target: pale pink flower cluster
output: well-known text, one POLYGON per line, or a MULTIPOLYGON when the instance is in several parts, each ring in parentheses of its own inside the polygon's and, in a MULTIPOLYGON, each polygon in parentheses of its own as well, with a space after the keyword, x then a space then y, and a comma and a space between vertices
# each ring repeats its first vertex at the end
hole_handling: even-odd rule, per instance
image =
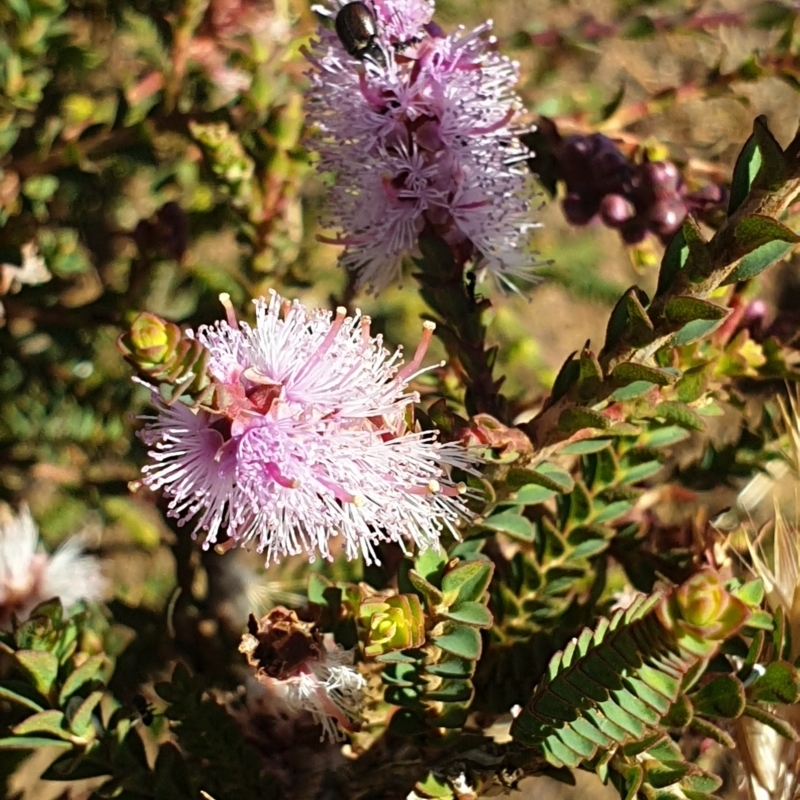
MULTIPOLYGON (((528 246, 528 233, 534 225, 530 208, 531 188, 521 163, 525 154, 512 128, 521 104, 515 90, 519 67, 493 50, 489 22, 474 31, 446 34, 431 21, 435 5, 427 0, 365 0, 375 17, 376 41, 384 58, 359 60, 349 55, 331 27, 321 27, 318 40, 306 55, 311 62, 309 100, 310 117, 319 133, 311 145, 320 153, 319 169, 335 174, 328 192, 329 225, 342 231, 334 241, 345 246, 341 264, 356 274, 358 284, 377 291, 399 276, 404 256, 415 253, 420 234, 436 235, 448 242, 460 263, 470 259, 478 272, 487 270, 503 284, 513 285, 512 278, 531 281, 536 261, 528 246)), ((314 9, 333 18, 345 3, 332 0, 327 7, 314 9)))
POLYGON ((5 506, 0 506, 0 630, 10 630, 13 616, 22 623, 36 606, 45 601, 57 598, 67 610, 81 600, 97 600, 103 596, 105 583, 98 559, 83 553, 80 542, 73 536, 51 555, 38 548, 38 531, 28 508, 24 507, 15 515, 5 506))
POLYGON ((434 326, 428 323, 414 358, 403 368, 400 349, 391 354, 370 331, 370 319, 357 313, 349 318, 342 307, 334 314, 286 301, 273 292, 268 300, 255 300, 256 326, 237 321, 228 304, 228 319, 190 333, 208 350, 208 373, 217 389, 215 407, 192 408, 180 403, 167 406, 153 388, 158 415, 149 419, 141 435, 150 448, 152 463, 144 468, 144 483, 168 497, 168 513, 182 524, 193 521, 195 535, 204 531, 206 547, 226 537, 225 546, 254 543, 269 563, 299 552, 332 559, 331 542, 337 539, 347 558, 375 559, 375 545, 382 541, 412 543, 421 550, 438 546, 440 533, 468 515, 463 496, 464 486, 450 480, 450 466, 472 469, 466 450, 458 444, 439 444, 435 434, 413 428, 413 405, 418 395, 405 389, 418 372, 434 326))

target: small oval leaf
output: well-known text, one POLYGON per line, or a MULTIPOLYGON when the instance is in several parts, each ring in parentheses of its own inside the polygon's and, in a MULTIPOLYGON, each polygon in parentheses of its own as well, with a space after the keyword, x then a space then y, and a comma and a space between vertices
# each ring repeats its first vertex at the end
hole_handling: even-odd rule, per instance
POLYGON ((481 638, 479 633, 475 628, 465 625, 451 624, 443 635, 436 637, 432 637, 432 642, 441 649, 456 656, 474 661, 479 659, 481 652, 481 638))

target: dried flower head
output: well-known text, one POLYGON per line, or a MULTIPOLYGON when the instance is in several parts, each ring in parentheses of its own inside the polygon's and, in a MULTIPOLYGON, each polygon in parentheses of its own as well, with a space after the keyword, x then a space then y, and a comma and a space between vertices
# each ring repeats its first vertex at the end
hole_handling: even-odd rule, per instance
POLYGON ((259 622, 251 615, 248 625, 248 633, 243 636, 239 649, 256 670, 256 677, 281 703, 285 712, 293 717, 305 711, 311 714, 315 722, 324 728, 320 739, 340 740, 344 738, 341 729, 351 730, 359 720, 366 680, 353 665, 354 654, 326 641, 313 622, 301 622, 295 612, 278 606, 259 622))
POLYGON ((256 300, 256 327, 238 323, 228 303, 228 320, 187 333, 205 348, 207 370, 217 397, 213 407, 191 408, 180 403, 169 405, 152 389, 158 416, 149 418, 142 435, 154 462, 144 468, 144 483, 169 497, 169 513, 182 523, 193 520, 196 534, 204 530, 206 548, 227 533, 226 547, 253 541, 269 562, 303 552, 331 559, 330 541, 338 536, 348 559, 362 554, 368 562, 374 559, 378 541, 412 542, 421 549, 437 546, 443 528, 454 533, 457 520, 468 515, 463 499, 464 485, 454 483, 447 472, 452 465, 470 470, 469 456, 460 444, 439 444, 434 433, 414 430, 413 405, 418 396, 405 388, 417 373, 434 328, 429 322, 412 361, 403 368, 400 351, 388 352, 379 336, 371 336, 367 317, 307 309, 298 302, 287 302, 273 292, 269 300, 256 300))
MULTIPOLYGON (((420 233, 436 235, 448 242, 461 264, 472 258, 478 270, 485 268, 504 284, 512 277, 532 280, 533 255, 525 249, 531 227, 530 187, 519 165, 525 154, 511 127, 521 104, 514 90, 518 65, 492 50, 493 40, 484 36, 491 28, 491 21, 468 34, 463 28, 448 36, 431 21, 434 3, 423 0, 367 0, 366 6, 374 16, 375 35, 367 57, 353 58, 331 28, 324 26, 307 57, 311 63, 310 114, 320 134, 314 144, 320 155, 320 169, 336 174, 328 195, 331 226, 342 230, 335 242, 346 246, 341 263, 357 275, 358 284, 377 291, 399 276, 403 257, 414 252, 420 233)), ((327 8, 314 7, 321 14, 334 17, 341 5, 332 0, 327 8)))
POLYGON ((102 596, 105 586, 98 559, 82 553, 80 542, 75 538, 69 539, 52 555, 38 549, 38 531, 28 508, 24 505, 16 515, 4 504, 0 508, 0 629, 10 630, 13 615, 21 621, 27 618, 31 611, 42 602, 58 597, 66 610, 81 600, 95 600, 102 596))

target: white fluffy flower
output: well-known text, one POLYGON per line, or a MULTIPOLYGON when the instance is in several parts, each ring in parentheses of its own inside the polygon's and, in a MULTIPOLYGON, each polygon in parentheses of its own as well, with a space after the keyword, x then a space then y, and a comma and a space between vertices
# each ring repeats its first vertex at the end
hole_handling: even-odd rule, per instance
POLYGON ((101 574, 99 561, 94 557, 83 554, 80 542, 74 538, 67 540, 55 553, 50 554, 38 549, 38 531, 28 508, 24 505, 16 516, 8 507, 0 507, 0 629, 10 630, 12 615, 23 621, 37 605, 46 600, 58 598, 66 609, 80 600, 100 599, 106 583, 101 574))

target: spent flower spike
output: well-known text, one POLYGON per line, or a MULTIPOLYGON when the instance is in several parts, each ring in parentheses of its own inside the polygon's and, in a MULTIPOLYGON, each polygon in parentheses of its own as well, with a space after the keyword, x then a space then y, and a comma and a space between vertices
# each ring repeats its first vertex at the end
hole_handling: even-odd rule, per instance
MULTIPOLYGON (((518 142, 512 126, 522 105, 514 90, 518 65, 492 50, 491 21, 469 33, 462 28, 447 36, 432 20, 434 2, 409 0, 367 0, 375 19, 376 43, 384 57, 359 60, 349 55, 331 27, 321 27, 318 40, 306 54, 312 65, 308 98, 318 134, 313 145, 320 155, 319 169, 337 175, 328 195, 329 226, 342 231, 333 242, 345 246, 341 264, 357 276, 357 284, 377 292, 399 276, 404 256, 414 253, 420 234, 436 235, 447 241, 462 264, 471 258, 477 270, 490 272, 500 283, 514 288, 511 278, 532 281, 536 258, 527 248, 528 232, 537 225, 531 219, 529 179, 519 165, 528 152, 518 142)), ((332 17, 346 4, 330 0, 328 7, 314 7, 321 15, 332 17)))
POLYGON ((103 596, 105 585, 98 559, 83 553, 80 541, 74 537, 68 540, 50 555, 38 548, 38 531, 28 508, 24 505, 16 515, 6 505, 0 505, 0 630, 10 630, 13 616, 23 622, 35 607, 44 601, 58 598, 66 610, 81 600, 97 600, 103 596))
POLYGON ((182 403, 166 404, 155 387, 150 387, 158 415, 147 418, 142 438, 150 448, 151 463, 144 468, 144 483, 167 496, 169 513, 183 524, 193 521, 195 535, 204 531, 206 548, 227 535, 222 548, 253 543, 269 563, 299 553, 332 559, 331 540, 338 538, 348 559, 363 555, 368 563, 375 560, 375 546, 382 541, 438 548, 440 534, 446 529, 455 535, 458 520, 469 516, 464 501, 465 486, 450 479, 450 467, 473 470, 468 452, 461 444, 437 442, 435 433, 415 429, 412 409, 419 396, 405 389, 418 373, 435 326, 427 322, 414 358, 403 367, 400 350, 387 351, 380 336, 371 335, 369 317, 307 308, 273 293, 256 301, 256 326, 237 321, 226 295, 227 320, 186 333, 207 350, 207 369, 217 400, 213 407, 191 407, 182 403))
POLYGON ((323 728, 320 740, 340 741, 345 738, 341 730, 352 731, 360 723, 367 682, 354 664, 355 652, 338 646, 329 634, 323 636, 314 623, 301 621, 295 611, 277 606, 259 622, 251 614, 247 631, 242 638, 239 648, 256 672, 256 677, 289 716, 295 717, 304 712, 310 713, 315 723, 323 728))

